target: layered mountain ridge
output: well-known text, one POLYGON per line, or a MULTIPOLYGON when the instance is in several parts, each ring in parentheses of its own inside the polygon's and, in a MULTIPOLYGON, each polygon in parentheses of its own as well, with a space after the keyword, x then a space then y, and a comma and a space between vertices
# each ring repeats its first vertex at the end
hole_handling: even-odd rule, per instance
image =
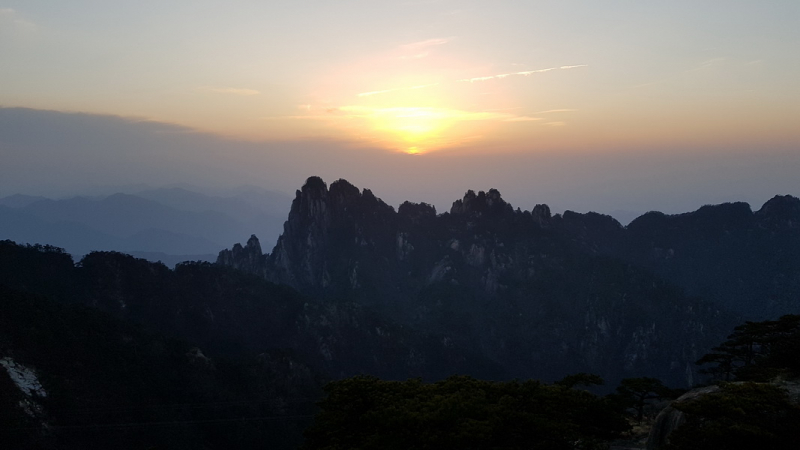
POLYGON ((694 213, 672 216, 649 212, 625 228, 611 217, 593 213, 551 214, 548 205, 538 205, 531 211, 515 210, 496 190, 468 192, 445 213, 437 215, 434 206, 405 202, 396 211, 367 189, 360 190, 343 179, 327 185, 319 177, 311 177, 296 195, 282 235, 271 253, 263 255, 257 238, 219 253, 218 264, 234 267, 295 288, 309 296, 327 301, 354 301, 415 329, 441 332, 501 364, 512 376, 550 378, 576 371, 598 372, 611 380, 645 373, 688 385, 696 379, 694 361, 727 331, 738 313, 748 318, 794 311, 798 302, 789 301, 795 292, 798 262, 790 253, 798 246, 796 197, 776 197, 754 214, 746 204, 707 206, 694 213), (743 290, 728 278, 749 275, 757 286, 743 290), (725 303, 713 295, 725 283, 737 295, 725 303), (708 278, 696 268, 708 260, 708 278), (761 257, 779 250, 783 257, 761 257))

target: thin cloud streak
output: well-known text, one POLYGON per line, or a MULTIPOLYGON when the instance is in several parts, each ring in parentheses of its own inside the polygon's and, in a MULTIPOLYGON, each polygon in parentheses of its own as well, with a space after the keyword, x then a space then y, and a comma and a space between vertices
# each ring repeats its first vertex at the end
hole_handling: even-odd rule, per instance
MULTIPOLYGON (((494 75, 481 77, 477 77, 455 80, 455 82, 470 82, 470 83, 487 81, 495 79, 503 79, 512 76, 525 76, 559 70, 567 70, 577 68, 589 67, 583 63, 582 65, 572 65, 533 70, 508 73, 494 75)), ((388 93, 405 90, 426 88, 438 85, 439 83, 434 83, 416 86, 396 88, 380 90, 365 92, 357 94, 358 97, 363 97, 388 93)))
POLYGON ((242 96, 250 96, 259 95, 262 93, 257 90, 244 88, 222 87, 205 87, 200 90, 221 94, 226 94, 242 96))
POLYGON ((419 50, 434 46, 444 45, 452 40, 454 38, 435 38, 416 42, 408 44, 400 45, 399 48, 406 50, 419 50))
POLYGON ((536 114, 556 113, 559 112, 575 112, 579 110, 575 109, 551 109, 553 110, 548 110, 536 112, 536 114))
POLYGON ((468 78, 456 80, 458 82, 471 82, 469 83, 487 81, 495 79, 501 79, 512 76, 529 76, 535 74, 548 72, 558 70, 567 70, 577 68, 588 67, 588 65, 571 65, 567 66, 553 67, 550 68, 526 71, 514 72, 481 77, 468 78))
POLYGON ((505 119, 504 122, 517 122, 536 121, 543 120, 542 118, 532 117, 522 116, 518 116, 520 117, 516 117, 505 119))
MULTIPOLYGON (((33 31, 37 29, 37 25, 31 21, 21 18, 19 13, 15 10, 11 8, 0 8, 0 24, 4 21, 9 22, 9 26, 14 28, 18 31, 33 31)), ((1 27, 0 31, 2 31, 1 27)))

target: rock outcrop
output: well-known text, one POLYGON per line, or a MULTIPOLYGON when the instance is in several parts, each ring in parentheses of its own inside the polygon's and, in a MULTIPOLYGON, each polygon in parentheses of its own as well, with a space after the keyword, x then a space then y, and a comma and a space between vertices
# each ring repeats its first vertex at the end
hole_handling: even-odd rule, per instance
MULTIPOLYGON (((722 425, 731 428, 731 433, 736 433, 735 428, 743 423, 750 427, 746 432, 758 436, 765 448, 771 448, 765 439, 777 437, 770 434, 777 430, 758 429, 764 426, 768 428, 780 420, 790 420, 791 430, 781 429, 783 433, 788 432, 796 436, 794 427, 800 400, 800 381, 776 379, 768 383, 739 382, 723 385, 713 385, 691 390, 681 396, 659 413, 648 437, 646 450, 660 450, 668 448, 673 433, 686 423, 691 421, 695 427, 704 422, 722 419, 722 423, 708 426, 718 434, 722 425), (704 409, 708 415, 696 416, 697 410, 690 415, 680 410, 681 405, 694 404, 714 397, 713 406, 704 409), (777 398, 771 395, 771 390, 780 393, 777 398), (735 417, 740 424, 733 423, 730 417, 735 417), (794 420, 786 413, 794 414, 794 420), (764 418, 771 416, 773 420, 764 418)), ((728 445, 715 448, 730 448, 728 445)), ((709 438, 714 439, 713 433, 709 438)))
MULTIPOLYGON (((681 411, 669 405, 658 414, 649 434, 646 447, 647 450, 659 450, 664 448, 667 444, 671 433, 685 422, 685 414, 681 411)), ((715 385, 694 389, 684 394, 673 402, 690 402, 702 396, 718 391, 719 387, 715 385)))
POLYGON ((255 235, 251 235, 244 247, 240 243, 235 244, 230 250, 224 250, 219 253, 217 263, 221 265, 231 267, 246 272, 258 274, 262 276, 267 276, 264 272, 266 257, 263 253, 259 240, 255 235))

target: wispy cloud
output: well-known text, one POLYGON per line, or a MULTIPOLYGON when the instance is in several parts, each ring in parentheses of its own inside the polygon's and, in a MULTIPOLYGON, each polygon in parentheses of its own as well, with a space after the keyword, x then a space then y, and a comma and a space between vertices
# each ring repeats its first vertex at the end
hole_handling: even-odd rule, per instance
MULTIPOLYGON (((527 76, 559 70, 567 70, 577 68, 588 67, 588 65, 572 65, 568 66, 564 66, 541 69, 508 73, 479 77, 468 78, 455 80, 455 82, 468 82, 473 83, 505 78, 513 76, 527 76)), ((393 88, 363 92, 356 95, 359 97, 364 97, 406 90, 427 88, 441 84, 439 83, 433 83, 416 86, 393 88)), ((556 110, 552 110, 551 112, 556 112, 556 110)))
POLYGON ((435 38, 411 43, 398 46, 397 48, 401 54, 398 58, 404 60, 409 60, 425 58, 429 56, 432 52, 434 47, 440 46, 446 44, 454 38, 435 38))
POLYGON ((242 96, 250 96, 259 95, 262 93, 257 90, 244 88, 222 87, 202 87, 201 90, 214 93, 223 94, 235 95, 242 96))
POLYGON ((567 70, 577 68, 588 67, 588 65, 571 65, 567 66, 564 66, 533 70, 499 74, 487 76, 468 78, 456 80, 458 82, 470 82, 470 83, 487 81, 497 79, 501 79, 512 76, 525 76, 559 70, 567 70))
POLYGON ((408 51, 419 51, 427 48, 436 46, 443 45, 451 41, 454 38, 435 38, 402 45, 399 46, 400 49, 408 51))
POLYGON ((535 121, 539 121, 544 119, 536 117, 520 116, 516 116, 518 117, 513 117, 506 119, 503 120, 506 122, 520 122, 535 121))
POLYGON ((431 53, 427 52, 424 52, 420 53, 411 55, 401 56, 400 59, 419 59, 427 57, 431 53))
POLYGON ((16 10, 9 8, 0 8, 0 32, 6 31, 15 32, 29 32, 37 30, 37 24, 23 18, 16 10))
POLYGON ((557 112, 572 112, 579 111, 576 109, 551 109, 553 110, 548 110, 536 112, 536 114, 559 113, 557 112))

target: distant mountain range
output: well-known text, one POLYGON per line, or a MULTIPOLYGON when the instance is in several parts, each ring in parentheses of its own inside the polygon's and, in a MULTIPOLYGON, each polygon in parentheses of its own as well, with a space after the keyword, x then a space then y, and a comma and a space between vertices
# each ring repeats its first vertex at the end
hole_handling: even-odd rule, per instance
POLYGON ((181 188, 147 189, 133 194, 117 194, 95 197, 75 197, 55 200, 42 197, 17 194, 0 199, 0 239, 9 239, 23 243, 45 243, 65 248, 69 253, 78 256, 97 250, 123 251, 153 260, 160 260, 171 265, 184 260, 211 260, 217 252, 239 236, 258 231, 270 239, 277 240, 290 197, 283 193, 254 188, 243 188, 227 197, 207 195, 181 188))

